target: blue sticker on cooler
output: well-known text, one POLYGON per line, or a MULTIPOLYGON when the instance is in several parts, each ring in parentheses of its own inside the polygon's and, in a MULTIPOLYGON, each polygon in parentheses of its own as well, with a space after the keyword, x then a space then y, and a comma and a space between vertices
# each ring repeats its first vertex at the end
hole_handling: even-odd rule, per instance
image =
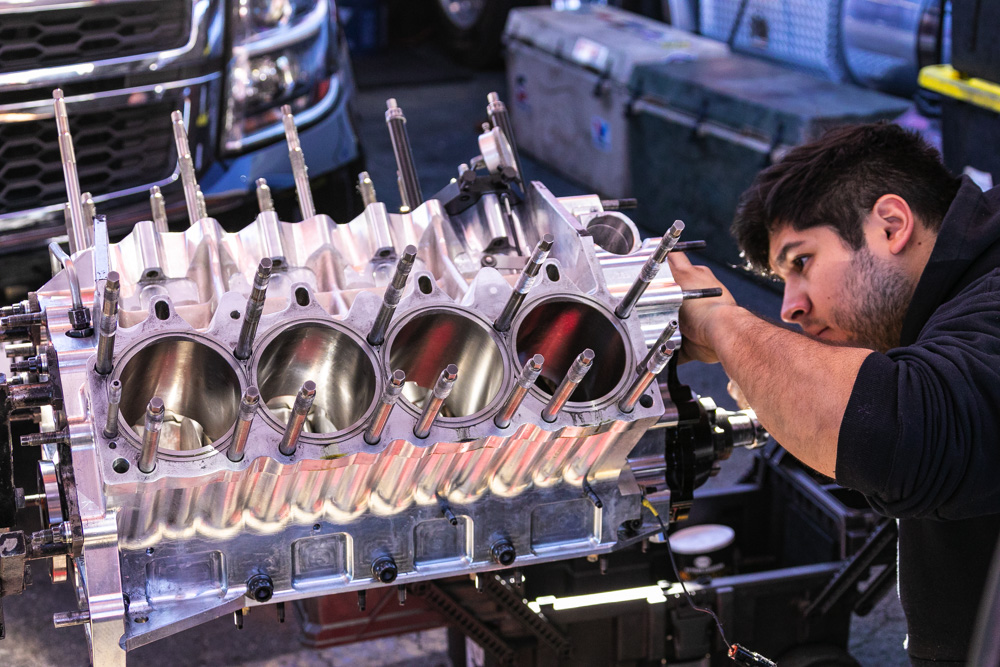
POLYGON ((604 152, 611 152, 612 146, 611 129, 609 123, 599 116, 593 116, 591 122, 591 137, 594 147, 604 152))

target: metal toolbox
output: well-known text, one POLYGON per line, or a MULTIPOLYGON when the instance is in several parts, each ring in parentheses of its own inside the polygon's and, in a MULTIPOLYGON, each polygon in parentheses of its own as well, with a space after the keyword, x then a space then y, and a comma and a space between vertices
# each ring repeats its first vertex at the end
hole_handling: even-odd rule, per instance
POLYGON ((628 84, 636 65, 655 63, 665 65, 727 55, 729 49, 724 45, 612 7, 585 6, 575 11, 560 11, 539 7, 512 10, 505 29, 507 74, 514 132, 520 149, 602 195, 617 198, 631 196, 628 151, 626 110, 632 97, 628 84))
POLYGON ((729 40, 735 50, 783 62, 835 81, 843 81, 849 79, 840 51, 841 0, 814 0, 806 2, 787 2, 780 0, 702 0, 699 5, 701 31, 704 35, 725 42, 729 40))
POLYGON ((670 222, 656 212, 669 212, 668 217, 683 219, 687 225, 686 236, 709 241, 707 254, 720 262, 737 263, 741 260, 729 231, 739 196, 749 186, 757 172, 781 157, 790 147, 812 140, 834 126, 896 117, 909 107, 908 101, 846 84, 835 83, 750 57, 735 54, 725 57, 669 65, 644 65, 637 67, 630 84, 636 95, 630 125, 630 154, 634 193, 641 205, 633 219, 649 231, 666 229, 670 222))
POLYGON ((907 0, 903 2, 886 2, 882 0, 702 0, 699 4, 700 33, 730 44, 734 51, 772 60, 833 81, 855 83, 898 95, 909 96, 915 92, 917 70, 922 65, 941 61, 939 28, 942 22, 940 0, 907 0))

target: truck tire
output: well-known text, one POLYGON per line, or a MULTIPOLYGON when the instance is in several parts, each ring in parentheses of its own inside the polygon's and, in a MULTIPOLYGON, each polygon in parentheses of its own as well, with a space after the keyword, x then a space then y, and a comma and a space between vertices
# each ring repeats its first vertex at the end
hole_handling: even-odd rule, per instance
POLYGON ((478 69, 497 65, 500 61, 502 50, 501 38, 508 13, 514 7, 549 3, 539 0, 430 0, 438 19, 439 30, 447 47, 457 62, 478 69))

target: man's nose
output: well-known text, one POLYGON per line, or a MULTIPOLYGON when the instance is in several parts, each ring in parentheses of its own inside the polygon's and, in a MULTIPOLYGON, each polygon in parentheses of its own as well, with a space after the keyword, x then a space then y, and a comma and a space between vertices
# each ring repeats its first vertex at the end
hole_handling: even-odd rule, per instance
POLYGON ((784 292, 781 310, 781 319, 788 323, 797 323, 801 324, 801 319, 808 314, 810 307, 810 302, 805 292, 792 286, 786 284, 784 292))

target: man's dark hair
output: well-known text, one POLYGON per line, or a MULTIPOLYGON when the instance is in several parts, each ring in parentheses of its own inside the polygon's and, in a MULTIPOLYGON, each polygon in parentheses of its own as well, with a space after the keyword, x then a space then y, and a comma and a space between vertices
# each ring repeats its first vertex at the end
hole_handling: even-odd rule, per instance
POLYGON ((881 195, 895 194, 905 199, 919 221, 928 229, 936 232, 961 183, 946 170, 937 151, 917 134, 890 123, 881 122, 841 127, 831 130, 816 141, 793 148, 778 162, 761 171, 749 189, 741 196, 732 231, 750 266, 761 273, 769 273, 769 234, 787 224, 798 231, 824 225, 834 228, 847 245, 856 251, 864 246, 863 221, 881 195))

